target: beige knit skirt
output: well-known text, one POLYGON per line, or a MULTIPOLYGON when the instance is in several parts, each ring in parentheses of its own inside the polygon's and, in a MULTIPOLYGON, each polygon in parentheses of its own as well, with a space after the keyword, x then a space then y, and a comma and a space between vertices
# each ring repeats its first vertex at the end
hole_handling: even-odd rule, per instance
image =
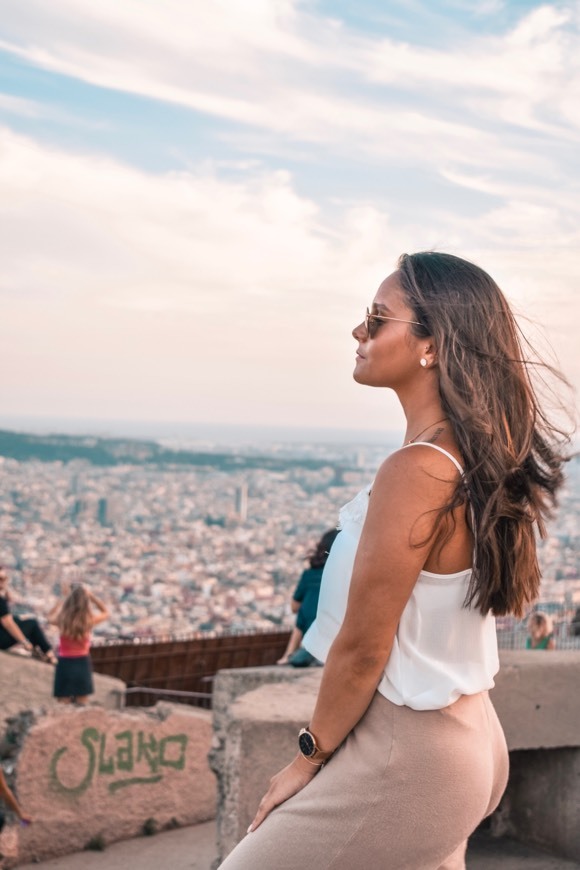
POLYGON ((417 711, 395 705, 377 692, 366 713, 323 769, 304 789, 274 810, 258 829, 245 837, 221 865, 221 870, 419 870, 460 870, 465 867, 466 840, 483 818, 495 809, 507 784, 508 756, 504 733, 486 691, 477 695, 463 696, 447 708, 433 711, 417 711))

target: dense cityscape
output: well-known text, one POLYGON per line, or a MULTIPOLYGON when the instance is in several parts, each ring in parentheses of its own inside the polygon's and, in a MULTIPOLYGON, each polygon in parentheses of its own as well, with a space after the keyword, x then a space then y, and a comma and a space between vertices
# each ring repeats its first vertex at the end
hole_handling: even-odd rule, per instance
MULTIPOLYGON (((289 600, 309 551, 322 532, 335 525, 339 508, 370 480, 389 447, 307 444, 283 447, 274 444, 262 453, 283 462, 278 469, 254 467, 227 470, 206 466, 115 465, 99 467, 82 460, 48 462, 0 457, 0 562, 7 565, 20 610, 45 615, 68 582, 81 580, 89 584, 109 605, 113 616, 99 631, 104 636, 122 638, 188 634, 195 631, 252 630, 292 624, 289 600)), ((567 483, 560 500, 560 507, 540 550, 543 578, 542 599, 547 607, 565 615, 580 605, 580 463, 577 457, 567 465, 567 483)))

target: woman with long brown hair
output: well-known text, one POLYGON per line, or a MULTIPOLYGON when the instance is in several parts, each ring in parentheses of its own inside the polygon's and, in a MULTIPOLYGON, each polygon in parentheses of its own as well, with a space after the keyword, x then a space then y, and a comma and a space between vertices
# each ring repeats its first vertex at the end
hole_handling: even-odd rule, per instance
POLYGON ((401 256, 397 270, 381 284, 364 321, 352 331, 357 344, 354 379, 361 384, 395 391, 408 422, 403 446, 384 461, 371 485, 340 511, 341 532, 326 563, 316 621, 303 640, 307 649, 325 664, 315 710, 299 736, 296 758, 272 779, 248 834, 221 866, 226 870, 296 870, 313 865, 319 870, 351 870, 355 867, 400 870, 458 870, 465 867, 466 840, 484 817, 496 809, 508 778, 508 754, 501 726, 487 695, 499 667, 494 616, 510 613, 520 616, 537 595, 540 580, 535 541, 562 481, 560 436, 540 406, 512 312, 494 280, 476 265, 451 255, 430 252, 401 256))
POLYGON ((81 584, 74 584, 64 601, 57 603, 49 615, 49 620, 59 628, 60 636, 53 694, 59 702, 83 705, 87 702, 88 696, 94 692, 90 653, 91 633, 94 627, 109 618, 110 614, 104 603, 86 587, 81 584))

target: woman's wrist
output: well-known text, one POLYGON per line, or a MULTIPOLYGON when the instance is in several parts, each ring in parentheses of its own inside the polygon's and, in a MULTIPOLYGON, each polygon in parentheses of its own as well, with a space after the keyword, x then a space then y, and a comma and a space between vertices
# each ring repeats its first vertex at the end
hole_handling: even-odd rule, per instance
POLYGON ((322 764, 318 762, 312 762, 305 758, 301 753, 297 753, 294 763, 297 768, 306 775, 313 777, 318 773, 322 766, 322 764))

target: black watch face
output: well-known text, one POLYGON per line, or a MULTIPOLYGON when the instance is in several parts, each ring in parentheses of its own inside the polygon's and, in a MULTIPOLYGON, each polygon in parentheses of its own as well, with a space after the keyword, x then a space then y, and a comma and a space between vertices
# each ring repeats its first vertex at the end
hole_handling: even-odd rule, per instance
POLYGON ((312 736, 309 732, 305 732, 299 735, 299 748, 303 755, 308 757, 314 754, 316 750, 315 744, 312 736))

